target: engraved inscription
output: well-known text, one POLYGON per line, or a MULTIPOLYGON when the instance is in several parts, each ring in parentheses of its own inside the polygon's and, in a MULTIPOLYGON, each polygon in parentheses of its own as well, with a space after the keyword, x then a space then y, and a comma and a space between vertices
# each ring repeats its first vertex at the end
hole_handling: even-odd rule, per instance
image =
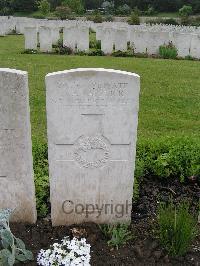
POLYGON ((62 93, 62 97, 59 98, 59 101, 62 101, 62 99, 68 99, 69 103, 72 104, 97 104, 97 105, 113 103, 124 103, 122 104, 128 103, 129 99, 128 98, 128 83, 120 82, 92 82, 86 85, 74 82, 73 84, 68 84, 64 82, 60 81, 58 85, 59 89, 64 87, 65 89, 62 93))
POLYGON ((90 136, 84 137, 86 136, 81 136, 78 140, 75 145, 74 155, 75 161, 77 161, 81 167, 93 169, 96 168, 100 168, 104 166, 109 159, 110 155, 110 151, 108 147, 107 141, 103 137, 95 136, 90 136))

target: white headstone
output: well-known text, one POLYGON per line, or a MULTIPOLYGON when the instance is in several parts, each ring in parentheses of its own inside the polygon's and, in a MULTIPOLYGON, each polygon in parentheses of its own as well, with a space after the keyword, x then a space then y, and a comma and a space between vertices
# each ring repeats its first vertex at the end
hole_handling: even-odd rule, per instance
POLYGON ((114 29, 110 28, 105 28, 102 30, 101 39, 101 50, 106 54, 111 54, 113 52, 114 38, 114 29))
POLYGON ((115 51, 127 51, 128 34, 128 30, 127 28, 121 29, 123 28, 119 29, 121 28, 115 30, 114 40, 115 46, 115 51))
POLYGON ((89 49, 89 28, 85 26, 79 26, 78 31, 79 31, 78 35, 77 48, 78 51, 88 51, 89 49))
POLYGON ((37 50, 37 46, 38 42, 37 37, 37 28, 35 27, 25 27, 24 31, 25 39, 25 49, 30 49, 37 50))
POLYGON ((60 28, 58 27, 52 27, 51 29, 52 43, 52 44, 56 45, 60 39, 60 28))
POLYGON ((131 222, 131 216, 136 145, 139 103, 140 77, 135 74, 123 71, 100 69, 78 69, 48 74, 46 77, 47 101, 47 114, 50 180, 51 192, 51 208, 52 222, 54 226, 59 225, 87 222, 106 223, 131 222))
POLYGON ((52 50, 52 43, 51 28, 47 27, 40 27, 39 30, 39 35, 40 51, 43 52, 51 52, 52 50))
POLYGON ((27 73, 22 71, 7 69, 0 69, 0 209, 9 208, 14 210, 12 218, 12 221, 19 222, 25 222, 34 223, 36 220, 36 210, 35 193, 33 173, 32 152, 30 123, 29 106, 28 79, 27 73))

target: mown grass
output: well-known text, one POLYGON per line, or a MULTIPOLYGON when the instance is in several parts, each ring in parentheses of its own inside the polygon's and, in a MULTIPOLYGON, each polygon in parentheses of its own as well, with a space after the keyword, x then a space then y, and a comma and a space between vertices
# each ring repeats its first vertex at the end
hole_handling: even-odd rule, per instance
POLYGON ((185 136, 198 137, 200 133, 200 62, 181 60, 168 60, 141 58, 121 58, 107 57, 67 56, 39 54, 32 55, 20 53, 24 50, 24 36, 14 36, 0 37, 0 67, 6 67, 19 69, 28 71, 29 75, 30 99, 31 113, 32 131, 33 139, 42 140, 46 140, 46 122, 45 99, 45 87, 44 78, 47 73, 67 69, 82 67, 99 67, 117 69, 129 71, 137 73, 141 76, 141 91, 138 136, 139 140, 149 138, 156 138, 170 136, 185 136))

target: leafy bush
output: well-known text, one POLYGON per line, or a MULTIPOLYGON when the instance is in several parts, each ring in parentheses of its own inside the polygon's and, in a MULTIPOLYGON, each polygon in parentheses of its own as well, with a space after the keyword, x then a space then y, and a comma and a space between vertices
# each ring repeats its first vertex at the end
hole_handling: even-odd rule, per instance
POLYGON ((34 142, 33 145, 34 172, 35 178, 36 195, 36 199, 38 216, 40 217, 44 217, 48 214, 49 210, 49 205, 48 207, 50 190, 49 184, 48 163, 48 152, 47 145, 46 143, 42 143, 34 142))
POLYGON ((1 242, 0 249, 0 265, 7 266, 13 266, 13 265, 21 262, 22 263, 26 262, 30 260, 33 260, 33 256, 32 252, 27 250, 24 243, 21 239, 15 237, 12 233, 9 226, 9 219, 12 212, 12 211, 7 209, 5 210, 1 210, 0 213, 0 238, 1 242))
POLYGON ((151 25, 155 24, 159 24, 172 25, 179 25, 179 24, 175 19, 171 18, 164 19, 162 18, 156 18, 158 19, 147 20, 147 21, 146 23, 151 25))
POLYGON ((133 238, 131 231, 129 231, 129 227, 127 224, 123 224, 111 225, 106 224, 104 225, 100 225, 100 229, 105 237, 108 241, 108 245, 114 247, 118 249, 119 247, 127 243, 127 241, 128 241, 133 238))
POLYGON ((36 54, 39 52, 36 50, 31 49, 27 49, 22 52, 24 54, 36 54))
POLYGON ((112 53, 112 56, 117 57, 133 57, 134 55, 133 51, 116 51, 112 53))
POLYGON ((57 6, 56 9, 55 13, 57 17, 58 16, 61 20, 64 20, 68 18, 69 18, 72 13, 71 9, 67 6, 61 5, 63 6, 57 6))
POLYGON ((140 20, 139 16, 136 12, 132 12, 130 18, 128 20, 128 24, 133 25, 139 25, 140 24, 140 20))
POLYGON ((97 50, 91 51, 87 54, 89 55, 87 56, 104 56, 105 55, 104 52, 99 49, 95 49, 97 50))
POLYGON ((38 3, 38 8, 43 15, 46 16, 49 12, 50 14, 50 3, 46 0, 40 0, 38 3))
POLYGON ((126 4, 123 5, 118 7, 116 11, 116 14, 119 15, 129 15, 131 12, 131 8, 126 4))
POLYGON ((73 49, 69 47, 65 46, 63 46, 62 41, 63 40, 59 40, 57 46, 55 50, 56 53, 62 55, 69 55, 73 54, 73 49))
POLYGON ((176 58, 178 54, 176 47, 170 42, 168 43, 170 44, 160 46, 159 49, 159 54, 161 58, 168 59, 176 59, 176 58))
POLYGON ((107 15, 106 17, 105 15, 104 21, 109 22, 113 22, 113 20, 114 20, 112 15, 107 15))
POLYGON ((189 247, 196 235, 197 231, 197 226, 196 228, 197 220, 189 212, 189 204, 185 202, 180 203, 178 207, 177 207, 171 202, 168 204, 161 203, 159 209, 158 213, 159 237, 161 243, 166 250, 173 256, 182 256, 187 252, 189 247))
POLYGON ((184 5, 180 10, 179 8, 179 13, 180 17, 187 17, 191 15, 192 15, 193 9, 192 11, 192 6, 188 5, 184 5))
POLYGON ((198 176, 200 173, 200 143, 195 141, 188 138, 178 138, 171 139, 165 138, 160 140, 144 142, 138 143, 137 152, 136 168, 135 172, 141 176, 153 176, 161 179, 164 178, 178 178, 183 182, 187 177, 194 176, 198 176))
POLYGON ((101 49, 101 41, 97 40, 90 40, 89 47, 93 49, 101 49))
POLYGON ((103 22, 103 18, 101 14, 100 13, 96 13, 95 15, 87 17, 87 19, 93 21, 95 23, 102 23, 103 22))

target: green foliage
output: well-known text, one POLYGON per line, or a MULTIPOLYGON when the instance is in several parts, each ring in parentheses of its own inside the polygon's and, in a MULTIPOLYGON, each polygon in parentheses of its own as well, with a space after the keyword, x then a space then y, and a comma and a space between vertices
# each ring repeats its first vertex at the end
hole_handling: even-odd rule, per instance
POLYGON ((97 13, 93 14, 95 15, 87 16, 87 20, 93 21, 95 23, 102 23, 103 21, 103 17, 98 11, 97 13))
POLYGON ((61 5, 63 6, 60 6, 56 7, 56 9, 55 13, 57 17, 58 17, 62 20, 64 20, 70 17, 72 13, 71 8, 70 8, 67 6, 61 5))
POLYGON ((119 6, 116 11, 116 14, 119 15, 130 15, 131 11, 131 8, 126 4, 119 6))
POLYGON ((140 20, 139 16, 136 12, 132 12, 130 18, 128 20, 128 24, 133 25, 139 25, 140 24, 140 20))
POLYGON ((133 238, 131 231, 129 231, 129 225, 125 224, 110 225, 106 224, 104 225, 100 225, 100 229, 105 237, 108 241, 109 242, 107 242, 109 246, 114 247, 118 249, 121 246, 126 244, 129 240, 133 238))
POLYGON ((24 242, 20 239, 15 237, 12 233, 9 226, 9 219, 12 212, 11 210, 7 209, 3 210, 0 210, 0 238, 1 242, 0 249, 0 265, 7 266, 12 266, 15 264, 20 263, 24 263, 28 261, 33 260, 33 256, 32 252, 26 249, 24 242))
POLYGON ((112 15, 108 15, 104 17, 104 21, 109 22, 113 22, 113 20, 114 20, 112 15))
POLYGON ((157 19, 148 20, 147 23, 151 25, 155 24, 159 24, 174 25, 179 25, 179 24, 175 19, 171 18, 165 19, 161 18, 157 18, 157 19))
POLYGON ((114 11, 114 1, 110 0, 112 1, 104 1, 101 6, 105 11, 106 14, 112 14, 114 11))
POLYGON ((74 12, 77 14, 83 14, 84 12, 84 8, 82 0, 64 0, 62 3, 63 6, 67 6, 68 7, 74 12))
POLYGON ((50 13, 50 3, 46 0, 42 0, 38 2, 38 8, 43 15, 45 16, 50 13))
POLYGON ((114 51, 112 54, 112 56, 117 57, 133 57, 134 55, 133 51, 129 50, 130 51, 114 51))
POLYGON ((22 54, 36 54, 39 52, 36 50, 31 49, 27 49, 23 51, 22 54))
POLYGON ((159 47, 159 54, 161 58, 168 59, 176 59, 178 54, 176 47, 170 42, 166 45, 163 45, 159 47))
POLYGON ((147 16, 152 16, 156 14, 154 7, 150 6, 149 6, 147 11, 145 12, 147 16))
POLYGON ((171 201, 169 204, 161 203, 159 208, 158 215, 158 223, 159 227, 158 232, 160 241, 163 247, 168 251, 170 255, 175 256, 183 256, 187 252, 190 245, 195 237, 197 233, 197 219, 192 216, 189 212, 189 204, 185 202, 180 203, 177 208, 171 201))
POLYGON ((90 51, 88 54, 88 56, 104 56, 105 55, 103 51, 100 50, 102 49, 95 49, 97 50, 90 51))
POLYGON ((135 169, 136 177, 141 176, 153 176, 159 178, 172 178, 176 177, 183 181, 188 177, 192 176, 196 176, 200 174, 200 154, 199 152, 200 148, 200 144, 195 141, 188 138, 183 138, 175 139, 177 138, 171 139, 166 138, 155 141, 142 142, 138 144, 137 150, 136 171, 135 169))
POLYGON ((191 15, 193 11, 192 8, 192 6, 188 5, 184 5, 180 10, 179 8, 179 13, 180 17, 187 17, 191 15))
POLYGON ((57 48, 55 50, 56 53, 62 55, 69 55, 73 54, 73 49, 69 47, 65 46, 63 46, 62 41, 63 40, 59 40, 58 43, 57 48))
POLYGON ((49 199, 50 188, 49 190, 49 184, 48 163, 48 156, 47 145, 44 143, 34 142, 33 144, 33 148, 34 168, 35 181, 36 193, 36 199, 38 215, 40 217, 45 217, 49 211, 48 207, 49 199))

